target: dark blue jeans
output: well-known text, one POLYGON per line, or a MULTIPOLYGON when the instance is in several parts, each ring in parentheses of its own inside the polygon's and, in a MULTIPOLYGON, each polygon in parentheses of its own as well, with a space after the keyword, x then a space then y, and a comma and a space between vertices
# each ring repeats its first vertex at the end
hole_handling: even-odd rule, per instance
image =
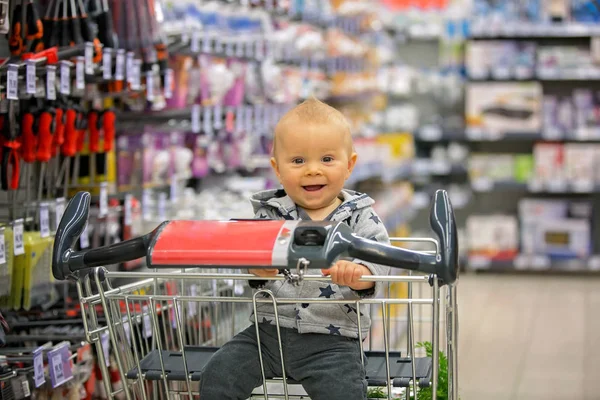
MULTIPOLYGON (((281 337, 287 377, 301 383, 312 400, 366 400, 367 382, 365 376, 365 369, 361 362, 359 339, 333 335, 313 334, 300 334, 294 329, 281 328, 281 337)), ((200 392, 200 400, 244 400, 249 398, 253 390, 262 384, 262 380, 255 325, 251 326, 238 334, 217 351, 206 366, 202 373, 200 392)), ((266 378, 281 377, 282 371, 276 326, 268 324, 259 324, 262 354, 266 378)))

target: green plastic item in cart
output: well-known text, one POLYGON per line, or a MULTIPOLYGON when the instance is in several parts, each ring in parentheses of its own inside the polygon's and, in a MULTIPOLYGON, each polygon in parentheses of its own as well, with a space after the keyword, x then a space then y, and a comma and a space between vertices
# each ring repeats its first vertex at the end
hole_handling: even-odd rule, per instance
POLYGON ((528 182, 533 175, 534 167, 534 160, 532 155, 516 155, 515 158, 514 177, 517 182, 528 182))

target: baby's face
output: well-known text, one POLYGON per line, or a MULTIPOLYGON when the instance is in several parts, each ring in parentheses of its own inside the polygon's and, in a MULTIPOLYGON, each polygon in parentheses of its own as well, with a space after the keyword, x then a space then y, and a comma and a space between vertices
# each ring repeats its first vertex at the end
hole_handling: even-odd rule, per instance
POLYGON ((331 208, 331 212, 337 205, 337 198, 345 183, 351 173, 357 158, 356 154, 350 151, 351 143, 348 133, 336 126, 306 123, 304 124, 290 124, 281 131, 277 138, 275 153, 271 163, 286 193, 300 206, 308 210, 321 210, 331 208))

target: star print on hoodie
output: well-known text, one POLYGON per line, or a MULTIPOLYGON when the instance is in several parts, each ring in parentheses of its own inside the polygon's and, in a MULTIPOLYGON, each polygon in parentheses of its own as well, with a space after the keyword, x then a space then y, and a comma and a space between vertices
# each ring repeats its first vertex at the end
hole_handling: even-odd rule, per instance
MULTIPOLYGON (((362 338, 366 337, 371 323, 368 307, 361 308, 360 316, 356 312, 355 303, 345 304, 328 304, 324 302, 306 302, 295 304, 278 304, 278 310, 280 326, 297 329, 300 333, 316 333, 340 335, 354 338, 358 338, 358 322, 357 318, 361 318, 362 338)), ((356 235, 383 243, 389 243, 389 238, 384 225, 372 207, 374 201, 368 195, 348 190, 342 190, 339 196, 343 203, 324 220, 347 223, 356 235)), ((330 299, 355 301, 362 298, 374 297, 383 287, 383 283, 377 282, 374 288, 368 290, 356 291, 346 286, 340 286, 327 281, 302 281, 298 287, 284 281, 270 281, 252 280, 249 285, 255 288, 264 287, 272 291, 276 298, 330 299)), ((306 211, 296 205, 283 189, 260 192, 251 197, 256 219, 266 215, 267 219, 302 220, 311 220, 306 211)), ((355 259, 349 261, 364 265, 375 275, 389 275, 388 267, 355 259)), ((259 322, 263 319, 274 320, 273 304, 259 303, 257 309, 259 322)), ((253 314, 250 319, 254 321, 253 314)))

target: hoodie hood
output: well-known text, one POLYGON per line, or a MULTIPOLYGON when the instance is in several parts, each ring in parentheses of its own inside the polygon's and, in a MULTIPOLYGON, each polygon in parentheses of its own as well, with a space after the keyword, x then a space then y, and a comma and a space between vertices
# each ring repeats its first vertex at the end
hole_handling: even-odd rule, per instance
MULTIPOLYGON (((296 205, 283 189, 277 189, 273 190, 268 190, 259 192, 253 195, 250 200, 253 207, 254 213, 258 213, 261 208, 272 209, 283 216, 284 219, 298 219, 298 210, 296 205)), ((341 221, 351 216, 355 211, 372 206, 375 202, 372 198, 365 194, 351 190, 343 189, 340 194, 343 203, 333 212, 330 219, 333 221, 341 221)))

